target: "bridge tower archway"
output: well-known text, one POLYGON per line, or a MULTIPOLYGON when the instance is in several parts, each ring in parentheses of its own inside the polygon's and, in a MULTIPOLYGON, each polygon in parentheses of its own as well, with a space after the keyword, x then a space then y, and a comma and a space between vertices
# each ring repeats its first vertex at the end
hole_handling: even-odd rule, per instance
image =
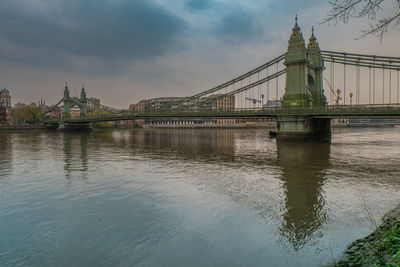
POLYGON ((87 116, 87 102, 86 93, 83 85, 82 87, 80 97, 81 98, 75 97, 71 97, 69 91, 68 85, 66 84, 64 91, 63 101, 64 105, 63 110, 65 116, 69 116, 70 110, 75 106, 79 107, 80 111, 80 116, 82 117, 87 116))

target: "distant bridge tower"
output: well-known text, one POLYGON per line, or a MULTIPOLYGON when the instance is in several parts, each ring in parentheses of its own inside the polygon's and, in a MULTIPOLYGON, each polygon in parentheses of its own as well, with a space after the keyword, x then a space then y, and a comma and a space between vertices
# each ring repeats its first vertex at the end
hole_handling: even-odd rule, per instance
MULTIPOLYGON (((323 88, 323 74, 324 66, 320 49, 313 30, 307 46, 305 44, 300 28, 297 23, 297 16, 292 30, 284 63, 287 69, 285 93, 283 97, 283 106, 289 108, 323 106, 327 104, 323 88)), ((280 138, 301 139, 330 139, 330 119, 316 119, 309 116, 299 115, 286 115, 284 116, 278 116, 278 129, 280 138)))
POLYGON ((87 116, 87 101, 86 94, 85 90, 83 86, 82 87, 80 98, 70 96, 68 85, 66 84, 64 91, 63 104, 64 102, 64 107, 63 109, 64 113, 69 115, 71 107, 78 106, 80 109, 80 116, 82 117, 87 116))

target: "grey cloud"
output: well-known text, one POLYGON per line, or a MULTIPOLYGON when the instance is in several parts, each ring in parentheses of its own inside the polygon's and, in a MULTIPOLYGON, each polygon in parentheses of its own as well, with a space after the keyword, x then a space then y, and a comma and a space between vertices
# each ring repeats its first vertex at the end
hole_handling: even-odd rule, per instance
POLYGON ((232 9, 216 24, 216 28, 215 33, 225 42, 239 43, 253 41, 257 38, 262 38, 264 31, 262 26, 257 20, 251 12, 241 7, 236 8, 232 9))
POLYGON ((184 3, 186 9, 193 13, 198 13, 197 15, 204 21, 203 24, 208 26, 208 35, 225 43, 223 45, 236 45, 239 43, 244 43, 249 41, 253 41, 257 38, 262 38, 264 29, 257 17, 258 10, 252 10, 247 6, 255 6, 255 2, 260 1, 250 2, 246 3, 236 0, 229 1, 205 0, 186 0, 184 3))
POLYGON ((185 2, 185 8, 191 12, 193 12, 205 10, 210 8, 214 6, 215 4, 216 3, 211 0, 189 0, 185 2))
POLYGON ((302 12, 304 12, 305 9, 313 7, 326 7, 329 1, 313 0, 296 1, 290 0, 274 0, 276 1, 271 1, 269 4, 270 9, 276 14, 278 14, 282 15, 282 12, 290 14, 295 14, 297 13, 300 17, 302 12))
POLYGON ((122 0, 118 1, 104 0, 65 0, 41 1, 47 3, 39 9, 34 9, 22 12, 20 8, 27 1, 21 0, 6 1, 0 3, 1 14, 0 19, 0 37, 19 46, 30 48, 47 48, 51 50, 58 50, 77 56, 91 56, 103 58, 113 58, 130 59, 151 57, 157 55, 161 55, 172 50, 180 49, 186 45, 181 37, 186 27, 185 21, 172 14, 162 7, 148 0, 122 0))

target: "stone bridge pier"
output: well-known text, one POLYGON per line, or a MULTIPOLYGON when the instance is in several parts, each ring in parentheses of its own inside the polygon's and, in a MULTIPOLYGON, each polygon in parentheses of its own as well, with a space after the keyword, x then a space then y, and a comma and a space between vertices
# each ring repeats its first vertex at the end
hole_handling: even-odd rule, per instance
POLYGON ((331 120, 328 118, 314 118, 310 116, 296 116, 293 115, 289 116, 278 116, 278 131, 279 133, 278 138, 286 140, 299 141, 309 140, 310 141, 330 141, 331 137, 331 120))

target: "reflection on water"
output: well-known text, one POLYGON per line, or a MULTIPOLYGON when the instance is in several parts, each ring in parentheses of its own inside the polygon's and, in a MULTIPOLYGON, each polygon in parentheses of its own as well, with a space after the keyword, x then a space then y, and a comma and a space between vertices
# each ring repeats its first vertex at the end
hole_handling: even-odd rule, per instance
POLYGON ((300 143, 293 143, 277 142, 278 162, 282 169, 281 179, 283 183, 285 195, 285 213, 283 216, 283 224, 280 230, 281 234, 287 238, 296 250, 302 247, 306 242, 312 238, 326 220, 327 215, 323 208, 325 202, 322 188, 325 182, 326 176, 326 172, 329 166, 330 144, 326 143, 312 143, 308 144, 300 143))
POLYGON ((368 130, 368 134, 354 130, 343 131, 333 136, 332 144, 284 143, 269 139, 267 131, 250 129, 153 129, 128 131, 103 131, 87 133, 59 132, 46 132, 0 133, 0 241, 0 261, 10 265, 75 265, 204 266, 226 265, 231 266, 318 266, 329 261, 332 253, 337 257, 345 248, 347 243, 369 232, 368 215, 363 211, 366 199, 371 210, 383 213, 397 204, 400 199, 400 182, 397 178, 400 168, 399 146, 400 138, 398 129, 384 130, 388 138, 382 141, 382 130, 368 130))
POLYGON ((172 157, 174 155, 185 159, 196 158, 202 158, 206 160, 210 160, 217 156, 223 157, 226 160, 231 160, 235 153, 234 140, 234 131, 232 130, 217 131, 208 129, 201 129, 197 130, 189 129, 164 129, 166 130, 143 131, 138 131, 133 134, 129 134, 123 138, 116 137, 117 142, 122 140, 131 147, 141 149, 141 151, 155 155, 160 154, 172 157))
POLYGON ((5 134, 0 132, 0 178, 6 176, 12 169, 12 146, 11 137, 9 134, 5 134))
POLYGON ((72 132, 64 132, 63 135, 63 141, 64 163, 65 177, 70 179, 73 171, 79 171, 84 174, 82 178, 86 178, 86 175, 84 173, 88 171, 88 145, 89 135, 72 132))
MULTIPOLYGON (((239 147, 235 150, 235 129, 214 130, 204 129, 199 130, 175 129, 165 129, 153 131, 139 131, 132 134, 116 134, 111 138, 112 133, 103 133, 102 137, 108 134, 107 140, 131 148, 140 149, 141 153, 148 153, 153 157, 174 158, 178 157, 179 160, 194 160, 211 161, 217 163, 235 162, 245 163, 251 166, 256 166, 261 162, 278 165, 281 171, 279 178, 283 183, 283 187, 285 202, 282 226, 279 230, 281 235, 289 241, 292 247, 296 250, 302 247, 308 241, 313 238, 318 230, 327 218, 324 208, 323 186, 329 164, 330 144, 326 143, 295 143, 277 142, 277 159, 267 157, 262 153, 255 153, 246 158, 246 149, 239 147)), ((254 141, 254 136, 250 134, 250 138, 254 141)))

